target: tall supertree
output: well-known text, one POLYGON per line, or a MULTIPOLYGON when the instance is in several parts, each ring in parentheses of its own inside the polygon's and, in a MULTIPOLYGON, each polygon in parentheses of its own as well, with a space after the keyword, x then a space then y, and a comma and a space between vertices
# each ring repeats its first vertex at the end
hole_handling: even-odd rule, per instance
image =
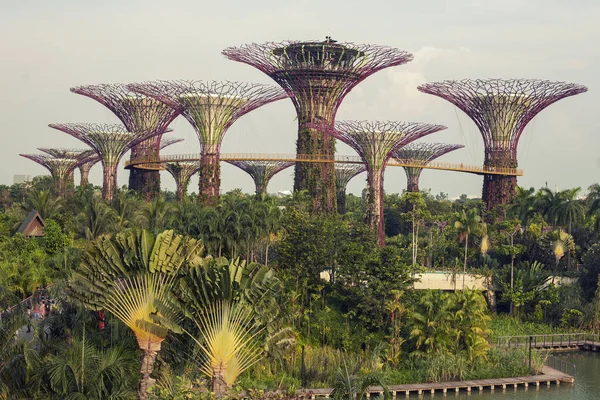
POLYGON ((85 186, 89 184, 89 174, 92 167, 101 161, 101 157, 94 153, 94 157, 87 160, 83 163, 79 165, 80 179, 80 186, 85 186))
POLYGON ((286 93, 279 88, 266 85, 236 82, 169 81, 158 81, 129 85, 130 89, 163 102, 173 108, 180 110, 182 114, 194 128, 200 141, 201 150, 199 196, 202 202, 210 205, 215 204, 219 196, 220 186, 220 149, 223 138, 227 130, 238 118, 263 105, 287 97, 286 93))
POLYGON ((178 162, 167 162, 165 169, 171 174, 174 179, 176 183, 176 197, 179 201, 183 200, 186 194, 190 179, 195 173, 199 171, 200 167, 200 163, 196 161, 182 161, 178 162))
MULTIPOLYGON (((94 150, 92 149, 83 150, 79 149, 51 148, 39 148, 37 149, 58 158, 76 158, 80 160, 80 163, 76 166, 80 171, 80 185, 83 186, 88 184, 89 171, 93 165, 97 163, 100 159, 94 150)), ((72 181, 73 175, 71 174, 70 180, 72 181)))
MULTIPOLYGON (((358 84, 369 76, 382 69, 407 63, 413 59, 412 54, 391 47, 345 43, 338 43, 327 36, 326 41, 288 41, 277 43, 254 44, 228 48, 222 52, 227 58, 253 66, 272 78, 290 95, 297 112, 298 126, 297 155, 314 155, 324 158, 334 159, 335 140, 324 133, 316 124, 332 128, 337 111, 345 96, 358 84)), ((335 172, 333 163, 304 163, 298 162, 295 167, 294 191, 307 190, 314 199, 314 212, 333 212, 336 208, 335 172)))
MULTIPOLYGON (((162 134, 167 132, 169 124, 179 115, 179 109, 171 107, 161 102, 132 91, 124 84, 112 84, 90 85, 71 88, 71 92, 89 97, 101 103, 114 113, 124 125, 128 131, 139 135, 143 135, 151 132, 158 133, 145 140, 131 147, 131 158, 148 157, 159 158, 162 134)), ((160 175, 158 170, 140 169, 134 167, 130 169, 129 188, 148 200, 160 193, 160 175)))
POLYGON ((111 201, 117 186, 117 169, 119 161, 129 149, 143 141, 148 139, 154 135, 158 135, 163 132, 157 131, 150 131, 149 133, 141 134, 129 132, 123 125, 113 124, 66 123, 68 124, 49 124, 50 127, 64 132, 82 141, 92 148, 101 158, 103 169, 103 183, 102 198, 111 201))
POLYGON ((252 178, 255 184, 255 192, 257 196, 259 196, 267 194, 267 185, 274 175, 295 164, 293 162, 277 161, 254 161, 232 160, 227 160, 227 162, 241 169, 249 174, 252 178))
MULTIPOLYGON (((433 143, 412 143, 406 146, 400 148, 393 152, 392 157, 400 160, 415 161, 424 165, 433 160, 445 154, 464 147, 464 145, 455 144, 433 143)), ((403 167, 407 177, 407 192, 419 192, 419 179, 422 172, 423 168, 410 166, 403 167)))
POLYGON ((20 156, 27 158, 43 166, 50 171, 52 177, 54 182, 56 193, 61 197, 65 196, 68 187, 72 185, 73 179, 73 171, 82 161, 82 159, 75 157, 57 157, 47 153, 45 154, 20 154, 20 156))
MULTIPOLYGON (((420 91, 440 97, 452 103, 468 115, 475 123, 483 138, 485 153, 484 166, 496 170, 504 168, 514 169, 518 166, 517 157, 517 145, 524 128, 538 113, 558 100, 587 91, 585 86, 575 84, 542 80, 506 80, 500 79, 448 81, 424 84, 418 87, 420 91)), ((484 175, 483 192, 482 197, 489 211, 499 205, 509 203, 516 194, 516 176, 504 175, 484 175)))
POLYGON ((337 205, 338 213, 342 214, 346 214, 346 190, 348 182, 354 177, 363 172, 367 170, 364 164, 335 164, 336 184, 336 189, 337 205))
POLYGON ((383 179, 385 167, 394 150, 426 135, 445 129, 445 126, 429 124, 406 122, 378 121, 373 122, 365 121, 337 121, 334 126, 325 130, 350 146, 357 152, 362 159, 367 169, 367 222, 377 235, 380 245, 385 245, 383 218, 383 179))

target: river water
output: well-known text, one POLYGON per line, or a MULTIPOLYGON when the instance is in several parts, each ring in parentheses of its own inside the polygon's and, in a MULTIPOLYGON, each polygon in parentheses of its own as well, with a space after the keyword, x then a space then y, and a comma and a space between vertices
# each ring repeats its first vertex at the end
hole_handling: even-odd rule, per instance
MULTIPOLYGON (((476 389, 470 394, 461 392, 458 396, 453 393, 447 393, 447 399, 476 400, 572 400, 600 400, 600 353, 585 351, 578 351, 576 352, 560 352, 555 354, 558 358, 572 363, 576 365, 575 381, 574 385, 568 384, 562 384, 558 387, 553 384, 549 387, 544 384, 537 389, 535 386, 531 386, 527 389, 520 387, 515 391, 513 388, 507 388, 505 393, 498 389, 493 393, 486 391, 479 393, 476 389)), ((426 395, 422 398, 426 399, 430 396, 426 395)), ((442 394, 438 396, 442 399, 442 394)), ((434 396, 437 400, 438 395, 434 396)))

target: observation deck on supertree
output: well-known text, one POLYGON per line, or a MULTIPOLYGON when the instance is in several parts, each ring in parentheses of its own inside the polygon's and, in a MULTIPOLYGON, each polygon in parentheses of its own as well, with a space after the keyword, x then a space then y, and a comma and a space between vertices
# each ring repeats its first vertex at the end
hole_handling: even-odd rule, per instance
POLYGON ((128 131, 123 125, 115 124, 65 123, 67 124, 49 124, 49 127, 62 131, 82 141, 92 148, 101 159, 103 167, 103 184, 102 195, 103 199, 111 201, 117 186, 117 168, 120 160, 126 152, 134 146, 156 135, 164 133, 160 131, 150 131, 150 133, 141 134, 128 131))
MULTIPOLYGON (((146 156, 160 157, 162 135, 168 131, 168 126, 179 114, 179 110, 156 100, 131 91, 125 84, 112 84, 90 85, 71 88, 71 92, 83 95, 93 99, 104 105, 116 115, 129 132, 141 135, 151 132, 159 133, 131 147, 131 159, 146 156)), ((154 170, 131 168, 129 179, 129 189, 136 191, 139 195, 149 200, 160 193, 160 171, 154 170)))
POLYGON ((347 185, 351 179, 362 172, 366 171, 366 166, 363 164, 335 164, 336 185, 336 189, 337 205, 338 213, 342 214, 346 214, 346 191, 347 185))
MULTIPOLYGON (((464 145, 455 144, 433 143, 412 143, 394 151, 392 157, 398 160, 415 160, 427 162, 432 161, 445 154, 464 147, 464 145)), ((406 167, 403 167, 407 177, 407 192, 419 192, 419 178, 424 168, 410 167, 406 167)))
POLYGON ((77 149, 53 148, 37 148, 41 151, 58 158, 77 158, 81 160, 81 162, 77 167, 80 172, 80 186, 86 186, 89 182, 88 178, 91 167, 97 163, 100 159, 94 150, 90 149, 85 150, 77 149))
POLYGON ((207 205, 214 205, 218 199, 220 190, 220 149, 223 138, 227 130, 238 118, 259 107, 268 103, 288 97, 284 91, 277 87, 259 84, 235 82, 170 81, 158 81, 128 85, 131 90, 153 98, 160 101, 181 112, 195 130, 200 142, 201 151, 199 193, 200 200, 207 205))
POLYGON ((367 222, 377 235, 379 244, 383 246, 385 241, 383 218, 383 180, 386 163, 391 158, 393 151, 423 136, 445 129, 445 126, 420 123, 385 121, 336 121, 334 127, 324 127, 324 130, 347 144, 357 152, 364 162, 367 172, 367 197, 366 202, 367 222))
MULTIPOLYGON (((323 156, 333 158, 335 151, 335 140, 329 135, 323 134, 323 129, 315 126, 317 123, 332 128, 339 107, 344 98, 355 86, 374 73, 386 68, 407 63, 413 59, 412 54, 391 47, 370 45, 358 45, 350 43, 338 43, 327 36, 326 41, 288 41, 277 43, 253 44, 227 48, 222 53, 226 58, 253 66, 275 80, 289 95, 296 109, 298 122, 297 154, 323 156)), ((314 200, 314 212, 335 212, 336 204, 335 171, 332 163, 309 164, 305 163, 297 163, 295 168, 294 191, 306 190, 314 200)))
POLYGON ((56 193, 61 197, 65 196, 66 192, 68 186, 73 184, 73 170, 86 159, 89 155, 86 150, 54 149, 45 148, 41 149, 46 154, 20 154, 20 156, 27 158, 43 166, 50 172, 54 182, 56 193))
POLYGON ((267 188, 268 184, 274 175, 295 164, 293 162, 275 161, 255 161, 233 160, 228 160, 226 162, 241 169, 250 175, 255 184, 255 192, 257 196, 266 195, 267 193, 267 188))
MULTIPOLYGON (((485 152, 484 167, 492 168, 503 167, 514 168, 518 167, 517 154, 517 145, 524 128, 538 113, 558 100, 587 91, 585 86, 575 84, 542 80, 530 80, 520 79, 510 80, 496 79, 474 80, 467 79, 459 81, 447 81, 424 84, 418 87, 419 91, 440 97, 452 103, 468 115, 477 126, 483 138, 485 152)), ((496 209, 498 205, 506 204, 512 200, 516 194, 517 176, 484 175, 482 199, 486 204, 488 210, 496 209)))
POLYGON ((188 188, 191 177, 200 170, 200 163, 196 161, 181 161, 177 162, 168 162, 165 164, 165 168, 173 177, 176 183, 176 198, 179 202, 184 199, 188 188))

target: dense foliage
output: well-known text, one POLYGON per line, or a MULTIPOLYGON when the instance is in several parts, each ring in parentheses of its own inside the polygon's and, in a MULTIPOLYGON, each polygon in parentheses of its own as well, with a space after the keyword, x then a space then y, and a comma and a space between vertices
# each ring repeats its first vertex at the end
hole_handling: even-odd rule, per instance
MULTIPOLYGON (((504 352, 489 345, 499 335, 600 329, 600 185, 593 185, 584 199, 578 188, 558 192, 519 188, 514 203, 488 216, 480 201, 463 197, 451 202, 445 194, 415 193, 385 195, 386 247, 381 248, 364 222, 364 201, 349 194, 345 215, 313 215, 313 205, 302 192, 286 198, 258 197, 235 191, 225 194, 215 206, 202 206, 191 197, 178 201, 168 192, 148 203, 122 188, 109 204, 99 199, 99 189, 90 185, 72 190, 64 199, 56 196, 48 178, 36 178, 32 184, 0 186, 0 308, 3 312, 0 327, 0 398, 78 399, 135 398, 149 395, 164 399, 211 398, 210 390, 222 393, 244 389, 258 398, 274 388, 290 393, 302 387, 332 387, 339 398, 360 393, 367 385, 497 377, 529 374, 523 351, 504 352), (413 290, 413 281, 425 270, 446 271, 456 279, 454 292, 413 290), (44 238, 27 238, 15 231, 33 208, 45 219, 44 238), (484 294, 464 287, 463 271, 482 275, 492 283, 484 294)), ((539 369, 543 356, 538 353, 533 366, 539 369)))

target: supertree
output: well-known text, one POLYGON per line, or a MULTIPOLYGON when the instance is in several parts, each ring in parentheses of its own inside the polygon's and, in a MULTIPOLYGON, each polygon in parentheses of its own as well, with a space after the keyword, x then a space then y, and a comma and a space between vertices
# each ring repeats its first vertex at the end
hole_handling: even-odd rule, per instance
POLYGON ((96 154, 93 155, 96 156, 89 159, 83 163, 79 165, 80 179, 80 186, 85 186, 89 184, 89 173, 92 167, 100 161, 101 161, 101 157, 96 154))
POLYGON ((227 160, 227 162, 241 169, 249 174, 252 178, 255 184, 255 192, 257 196, 259 196, 267 194, 267 185, 274 175, 295 164, 293 162, 277 161, 257 161, 231 160, 227 160))
MULTIPOLYGON (((393 152, 392 157, 400 160, 415 161, 424 165, 433 160, 441 156, 450 152, 464 147, 464 145, 455 144, 433 143, 412 143, 398 149, 393 152)), ((423 169, 424 168, 409 166, 403 167, 407 177, 407 192, 419 192, 419 178, 423 169)))
MULTIPOLYGON (((420 91, 440 97, 452 103, 468 115, 475 123, 483 138, 485 153, 484 166, 494 170, 517 167, 517 145, 524 128, 538 113, 558 100, 587 91, 585 86, 561 82, 554 82, 543 80, 506 80, 500 79, 448 81, 424 84, 418 87, 420 91)), ((509 203, 516 194, 516 176, 504 175, 484 175, 483 191, 482 198, 490 211, 499 205, 509 203)))
MULTIPOLYGON (((345 96, 358 84, 369 76, 382 69, 407 63, 413 59, 412 54, 390 47, 361 44, 338 43, 327 36, 326 41, 287 41, 279 43, 252 44, 228 48, 222 52, 227 58, 253 66, 272 78, 290 95, 297 112, 298 126, 297 155, 315 155, 321 158, 333 159, 335 151, 335 140, 328 135, 323 135, 323 130, 316 125, 332 127, 339 107, 345 96)), ((314 212, 334 212, 336 208, 334 163, 304 163, 298 162, 295 167, 294 191, 306 190, 314 200, 314 212)))
POLYGON ((65 196, 68 186, 72 186, 73 180, 73 171, 82 161, 82 159, 75 157, 58 157, 47 153, 45 154, 20 154, 20 156, 27 158, 43 166, 50 171, 54 184, 56 192, 59 196, 65 196))
POLYGON ((176 183, 176 197, 179 201, 183 200, 186 194, 190 179, 195 173, 199 171, 200 167, 200 163, 196 161, 182 161, 178 162, 167 162, 165 169, 171 174, 174 179, 176 183))
POLYGON ((337 205, 338 213, 345 214, 346 210, 346 188, 349 181, 354 177, 363 172, 367 170, 364 164, 344 164, 336 163, 335 167, 336 183, 336 187, 337 205))
POLYGON ((326 131, 350 146, 357 152, 364 162, 367 172, 367 222, 377 235, 380 246, 385 244, 385 239, 383 221, 383 179, 385 167, 394 150, 426 135, 445 129, 445 126, 420 123, 384 121, 337 121, 333 127, 325 128, 326 131))
MULTIPOLYGON (((140 135, 152 132, 159 133, 131 147, 131 158, 148 157, 159 158, 162 134, 167 132, 169 124, 179 115, 179 109, 171 107, 161 102, 132 91, 124 84, 118 83, 116 84, 107 84, 80 86, 71 88, 71 92, 83 95, 98 101, 114 113, 124 125, 128 131, 140 135)), ((148 200, 160 193, 160 175, 158 170, 133 168, 130 169, 129 182, 129 189, 133 190, 148 200)))
POLYGON ((111 201, 117 186, 117 169, 119 161, 129 149, 154 135, 163 133, 159 131, 150 131, 149 133, 141 134, 130 132, 123 126, 118 124, 99 124, 77 123, 68 123, 66 124, 49 124, 50 127, 64 132, 82 141, 92 148, 101 159, 103 167, 103 186, 102 195, 103 199, 111 201))
POLYGON ((160 144, 159 149, 162 150, 167 147, 180 142, 184 141, 184 139, 182 138, 177 138, 167 137, 162 139, 160 144))
POLYGON ((220 149, 223 138, 227 130, 238 118, 263 105, 287 97, 284 91, 276 87, 258 84, 224 81, 226 82, 178 81, 157 81, 130 85, 130 89, 163 102, 173 108, 180 110, 182 114, 194 128, 200 141, 201 150, 199 196, 202 202, 209 205, 215 204, 219 196, 220 186, 220 149))
MULTIPOLYGON (((80 172, 80 185, 83 186, 88 184, 88 178, 91 167, 101 160, 93 149, 82 150, 80 149, 52 148, 37 148, 41 151, 58 158, 76 158, 80 160, 80 162, 76 167, 80 172)), ((74 179, 72 173, 69 179, 70 180, 74 179)))

